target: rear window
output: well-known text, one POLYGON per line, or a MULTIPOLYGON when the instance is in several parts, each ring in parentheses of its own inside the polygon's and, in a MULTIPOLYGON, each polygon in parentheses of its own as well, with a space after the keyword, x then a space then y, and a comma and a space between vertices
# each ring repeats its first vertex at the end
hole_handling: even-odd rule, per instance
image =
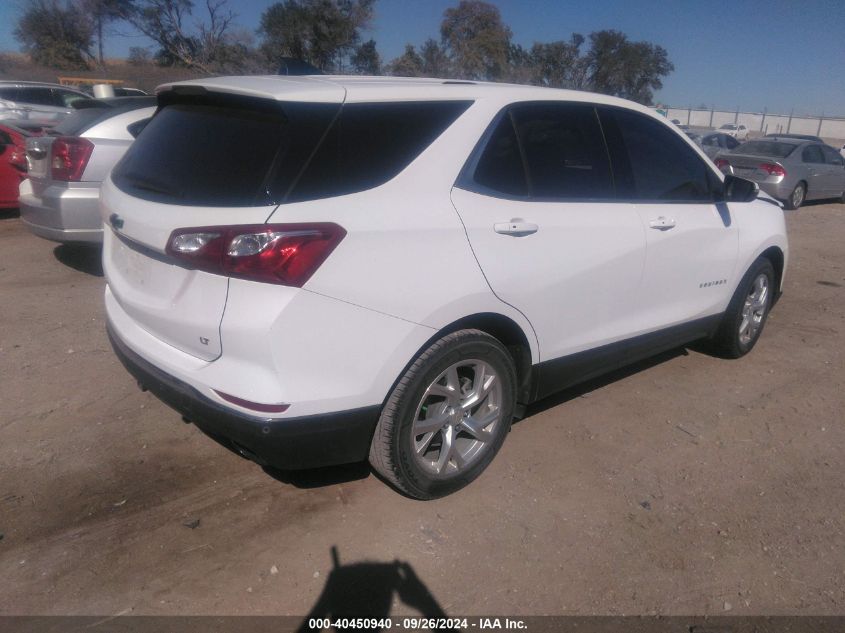
POLYGON ((790 155, 797 145, 786 143, 782 143, 771 141, 748 141, 735 150, 738 153, 761 156, 768 156, 780 158, 784 158, 790 155))
POLYGON ((206 206, 259 206, 318 199, 361 191, 383 184, 404 169, 467 108, 470 102, 420 102, 346 105, 303 103, 280 104, 261 100, 229 99, 221 105, 211 102, 166 104, 150 122, 115 169, 112 178, 120 189, 139 198, 174 204, 206 206))
POLYGON ((105 107, 94 107, 75 111, 68 115, 57 125, 53 128, 53 132, 57 135, 64 136, 75 136, 80 134, 101 120, 112 114, 111 108, 105 107))

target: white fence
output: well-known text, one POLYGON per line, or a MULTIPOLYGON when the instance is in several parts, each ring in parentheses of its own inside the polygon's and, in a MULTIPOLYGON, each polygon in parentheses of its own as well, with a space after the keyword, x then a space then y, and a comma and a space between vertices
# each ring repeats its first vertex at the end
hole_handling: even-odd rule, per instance
POLYGON ((678 119, 681 123, 696 127, 717 128, 726 123, 744 124, 750 131, 762 134, 773 133, 789 133, 815 135, 828 139, 845 139, 845 118, 808 117, 778 114, 693 109, 669 108, 666 116, 670 119, 678 119))

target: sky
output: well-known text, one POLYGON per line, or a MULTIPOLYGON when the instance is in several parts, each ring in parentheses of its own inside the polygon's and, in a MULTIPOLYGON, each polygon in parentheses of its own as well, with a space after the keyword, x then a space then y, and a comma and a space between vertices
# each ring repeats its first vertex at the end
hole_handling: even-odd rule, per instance
MULTIPOLYGON (((568 39, 574 31, 584 34, 605 29, 620 29, 632 40, 645 40, 665 47, 675 68, 654 100, 677 108, 703 105, 723 109, 779 113, 845 115, 845 0, 594 0, 587 2, 556 0, 489 0, 501 10, 503 20, 511 27, 514 42, 530 47, 533 43, 568 39)), ((439 27, 445 8, 456 5, 458 0, 376 0, 374 21, 363 37, 374 39, 384 62, 401 54, 406 43, 420 44, 429 37, 439 38, 439 27)), ((27 0, 0 0, 0 51, 16 51, 20 49, 12 34, 18 17, 27 5, 27 0)), ((261 14, 275 0, 230 0, 239 27, 255 31, 261 14)), ((117 26, 118 31, 106 40, 107 56, 124 57, 131 46, 147 46, 150 42, 131 34, 128 27, 117 26)))

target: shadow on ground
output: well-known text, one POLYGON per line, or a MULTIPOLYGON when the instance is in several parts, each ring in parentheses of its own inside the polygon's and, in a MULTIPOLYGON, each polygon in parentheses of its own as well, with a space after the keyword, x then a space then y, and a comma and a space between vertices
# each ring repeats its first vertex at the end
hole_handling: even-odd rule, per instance
POLYGON ((53 253, 56 259, 61 263, 78 271, 94 276, 99 277, 103 277, 102 260, 102 248, 98 245, 78 245, 62 244, 54 248, 53 253))
MULTIPOLYGON (((320 595, 298 629, 300 633, 322 630, 323 626, 311 626, 313 620, 327 618, 333 621, 346 618, 364 618, 372 620, 387 618, 391 613, 394 602, 398 599, 403 604, 418 612, 420 617, 428 619, 447 618, 446 613, 425 585, 416 574, 409 563, 397 560, 385 563, 377 562, 364 562, 344 565, 340 563, 337 549, 335 545, 331 549, 333 566, 320 595)), ((363 630, 378 631, 383 630, 376 624, 363 630)), ((453 630, 444 627, 437 630, 453 630)))
POLYGON ((20 214, 18 208, 12 209, 0 209, 0 220, 12 219, 13 218, 18 218, 20 214))

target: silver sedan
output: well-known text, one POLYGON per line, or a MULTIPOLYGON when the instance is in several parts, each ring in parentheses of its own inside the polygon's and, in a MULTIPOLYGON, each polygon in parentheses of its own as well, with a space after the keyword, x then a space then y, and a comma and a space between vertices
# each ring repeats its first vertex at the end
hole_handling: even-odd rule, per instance
POLYGON ((731 151, 719 153, 714 162, 723 171, 756 182, 762 190, 777 199, 783 201, 786 209, 797 209, 805 200, 837 198, 845 202, 845 160, 836 149, 821 143, 797 139, 785 138, 771 139, 766 138, 747 142, 731 151))
POLYGON ((30 138, 27 142, 27 157, 29 178, 21 183, 19 201, 21 219, 31 232, 42 237, 59 242, 98 243, 102 241, 102 224, 98 207, 99 193, 102 182, 116 162, 121 158, 143 126, 155 113, 156 97, 122 97, 91 102, 91 106, 76 111, 54 128, 52 135, 30 138))

